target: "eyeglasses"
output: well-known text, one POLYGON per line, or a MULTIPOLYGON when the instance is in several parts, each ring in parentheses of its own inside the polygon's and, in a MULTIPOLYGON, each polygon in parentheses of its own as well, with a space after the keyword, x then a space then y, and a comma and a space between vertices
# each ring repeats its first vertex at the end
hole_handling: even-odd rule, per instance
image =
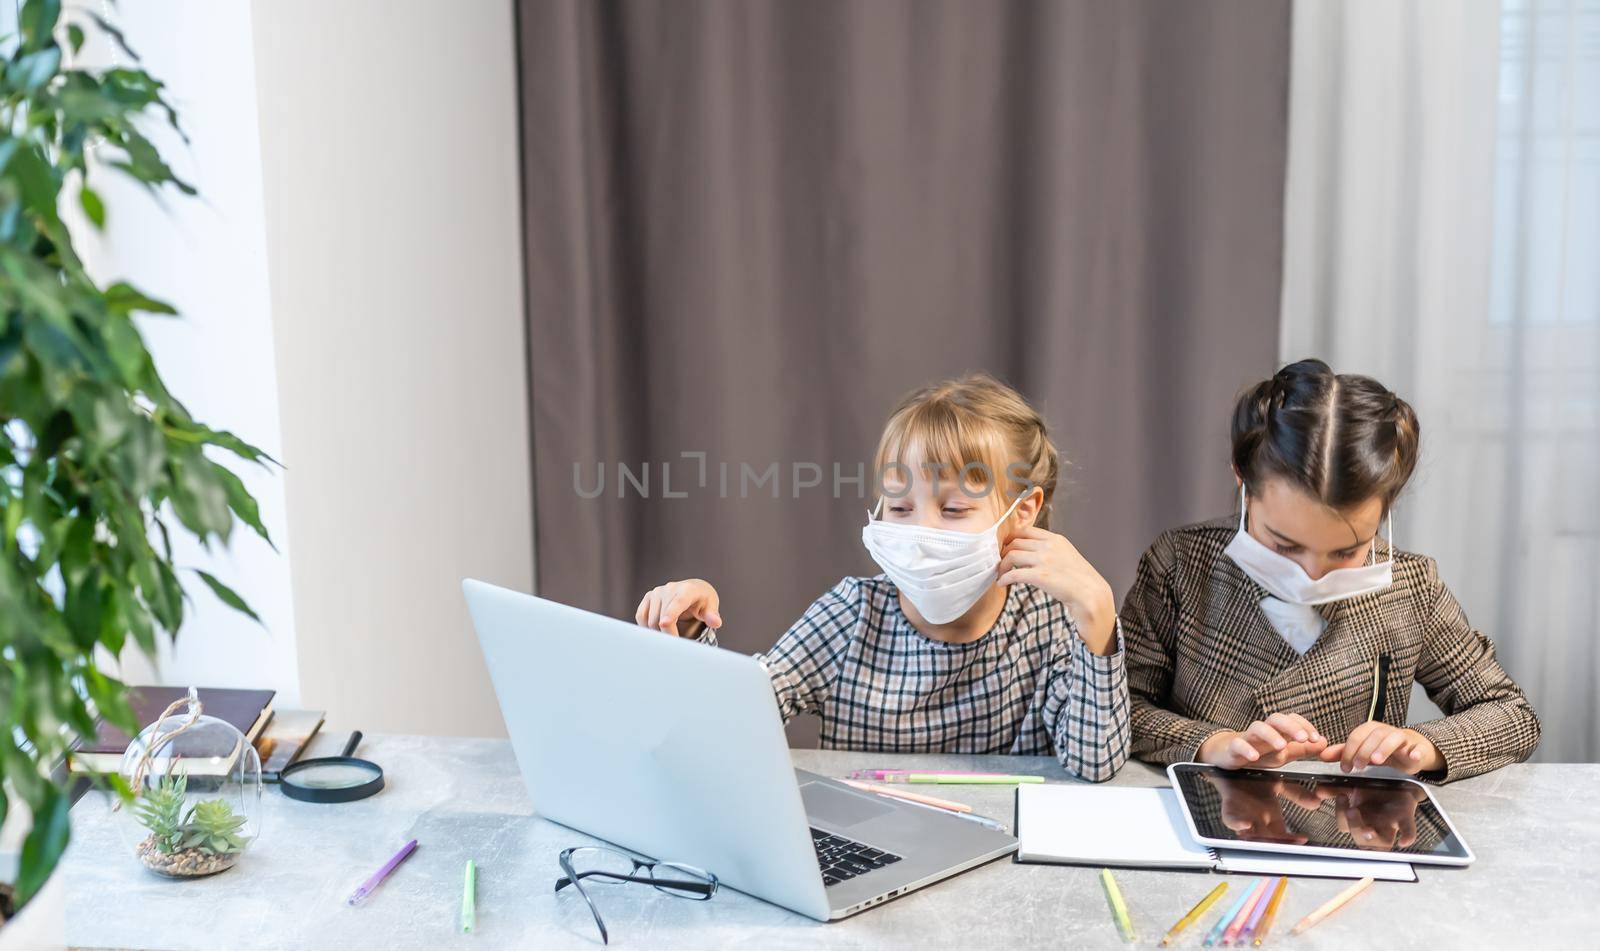
POLYGON ((585 887, 585 879, 590 884, 614 885, 629 882, 646 884, 675 897, 699 901, 708 900, 716 894, 719 882, 715 875, 702 869, 676 862, 643 862, 617 850, 600 847, 575 847, 561 851, 558 861, 566 875, 555 882, 555 891, 559 892, 569 884, 573 885, 589 907, 604 943, 609 944, 608 932, 597 907, 585 887))

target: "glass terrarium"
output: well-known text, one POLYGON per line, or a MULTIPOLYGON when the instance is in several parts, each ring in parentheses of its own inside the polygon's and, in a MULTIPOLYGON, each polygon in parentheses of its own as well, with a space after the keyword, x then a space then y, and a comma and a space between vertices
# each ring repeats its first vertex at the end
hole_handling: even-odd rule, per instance
POLYGON ((123 757, 121 775, 135 796, 130 804, 112 792, 111 799, 122 839, 145 868, 159 875, 180 878, 208 876, 231 868, 260 834, 261 783, 260 757, 246 736, 226 721, 205 715, 193 689, 186 700, 173 704, 157 721, 145 727, 129 745, 123 757))

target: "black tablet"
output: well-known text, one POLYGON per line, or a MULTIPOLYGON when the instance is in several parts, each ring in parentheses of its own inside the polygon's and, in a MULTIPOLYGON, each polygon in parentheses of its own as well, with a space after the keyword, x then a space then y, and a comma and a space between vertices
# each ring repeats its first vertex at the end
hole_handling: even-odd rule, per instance
POLYGON ((1255 769, 1227 770, 1197 762, 1170 765, 1168 773, 1193 837, 1202 844, 1215 847, 1442 865, 1467 865, 1475 857, 1424 784, 1408 779, 1379 776, 1255 769))

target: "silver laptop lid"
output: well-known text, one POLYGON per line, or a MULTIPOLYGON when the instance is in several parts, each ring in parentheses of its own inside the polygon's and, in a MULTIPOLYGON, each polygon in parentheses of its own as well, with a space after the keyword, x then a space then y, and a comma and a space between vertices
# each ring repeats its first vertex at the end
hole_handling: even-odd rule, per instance
POLYGON ((769 678, 754 658, 690 642, 553 602, 468 579, 462 584, 521 772, 537 812, 554 821, 659 860, 686 862, 712 871, 726 885, 818 919, 829 918, 829 907, 769 678))

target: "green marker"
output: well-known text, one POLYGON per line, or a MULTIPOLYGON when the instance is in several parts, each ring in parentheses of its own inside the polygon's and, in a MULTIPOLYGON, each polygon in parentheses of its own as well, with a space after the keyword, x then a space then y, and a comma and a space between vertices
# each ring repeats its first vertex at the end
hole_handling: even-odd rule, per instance
POLYGON ((475 928, 475 897, 476 875, 475 864, 473 860, 468 860, 465 867, 464 888, 460 916, 461 933, 472 933, 475 928))
POLYGON ((905 782, 917 784, 966 785, 1008 785, 1044 783, 1043 777, 1034 775, 968 774, 922 773, 914 773, 906 775, 905 782))
POLYGON ((1109 869, 1101 868, 1100 877, 1117 926, 1125 942, 1133 942, 1137 940, 1122 894, 1109 869))

